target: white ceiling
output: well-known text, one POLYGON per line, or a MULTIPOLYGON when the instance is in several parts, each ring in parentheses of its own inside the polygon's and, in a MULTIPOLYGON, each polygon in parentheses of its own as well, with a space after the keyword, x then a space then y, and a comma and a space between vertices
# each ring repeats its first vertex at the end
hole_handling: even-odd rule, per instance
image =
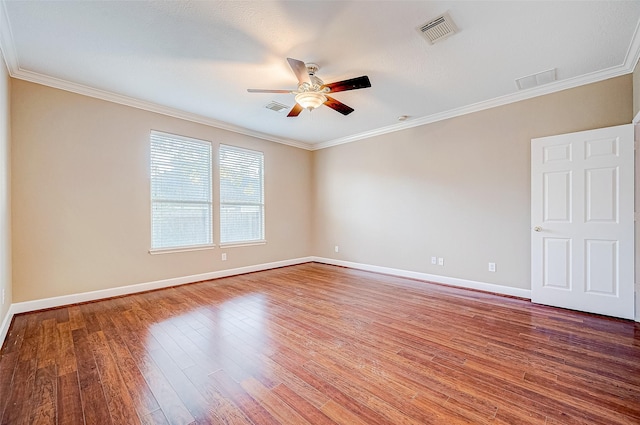
POLYGON ((0 43, 12 76, 210 124, 277 141, 313 149, 412 126, 631 72, 640 54, 640 37, 637 33, 640 16, 640 1, 278 1, 157 1, 135 2, 103 1, 4 1, 0 26, 0 43), (291 106, 295 103, 292 94, 250 94, 246 88, 295 89, 297 80, 286 62, 287 56, 321 65, 317 75, 327 83, 368 74, 372 88, 337 93, 333 96, 356 110, 346 117, 325 106, 292 119, 263 107, 272 100, 291 106), (448 10, 461 31, 449 38, 431 46, 415 28, 448 10), (556 67, 558 82, 519 92, 514 79, 556 67), (399 115, 410 116, 404 123, 398 122, 399 115))

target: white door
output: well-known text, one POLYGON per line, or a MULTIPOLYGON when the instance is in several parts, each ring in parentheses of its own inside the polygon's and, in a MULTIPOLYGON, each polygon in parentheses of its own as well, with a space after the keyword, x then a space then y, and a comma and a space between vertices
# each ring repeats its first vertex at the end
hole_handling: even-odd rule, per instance
POLYGON ((532 139, 531 196, 532 302, 630 319, 634 317, 634 131, 632 124, 575 133, 532 139))

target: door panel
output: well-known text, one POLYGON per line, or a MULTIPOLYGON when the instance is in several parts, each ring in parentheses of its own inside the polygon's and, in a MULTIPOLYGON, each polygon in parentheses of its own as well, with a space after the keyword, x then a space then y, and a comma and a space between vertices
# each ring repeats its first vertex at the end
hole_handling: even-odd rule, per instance
POLYGON ((633 125, 627 125, 532 140, 532 212, 532 301, 539 303, 631 319, 634 317, 634 238, 633 206, 634 192, 633 125))
POLYGON ((618 292, 617 265, 619 261, 617 251, 617 241, 609 240, 586 240, 586 291, 591 293, 617 296, 618 292))
POLYGON ((548 163, 556 161, 571 161, 571 145, 566 143, 561 143, 557 145, 543 146, 544 159, 544 163, 548 163))
POLYGON ((609 138, 598 140, 590 140, 586 142, 586 158, 589 159, 598 156, 617 156, 619 140, 616 136, 615 138, 609 138))
POLYGON ((586 176, 585 180, 586 184, 585 192, 586 196, 586 222, 592 222, 596 221, 605 222, 616 223, 618 219, 617 213, 618 199, 618 167, 608 167, 607 168, 591 169, 585 170, 586 176))
POLYGON ((561 171, 559 172, 544 173, 544 188, 543 192, 544 200, 544 222, 563 222, 567 223, 571 221, 571 204, 572 200, 571 193, 571 171, 561 171))
POLYGON ((544 286, 570 290, 571 286, 571 239, 549 238, 544 238, 544 261, 543 265, 544 269, 544 286))

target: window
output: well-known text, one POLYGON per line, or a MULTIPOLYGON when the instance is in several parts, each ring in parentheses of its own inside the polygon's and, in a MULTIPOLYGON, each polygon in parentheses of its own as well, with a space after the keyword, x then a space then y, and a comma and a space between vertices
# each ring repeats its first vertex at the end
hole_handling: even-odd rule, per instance
POLYGON ((211 146, 209 142, 168 134, 152 131, 150 136, 151 146, 151 189, 152 231, 151 250, 157 250, 194 247, 212 245, 212 201, 211 146))
POLYGON ((259 242, 264 240, 264 196, 263 192, 264 184, 263 174, 264 166, 264 153, 230 146, 221 145, 219 150, 220 176, 220 244, 259 242))

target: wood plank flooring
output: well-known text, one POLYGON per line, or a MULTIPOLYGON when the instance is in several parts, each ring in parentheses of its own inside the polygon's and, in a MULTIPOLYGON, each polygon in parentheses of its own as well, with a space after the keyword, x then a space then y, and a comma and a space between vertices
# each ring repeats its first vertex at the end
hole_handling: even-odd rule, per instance
POLYGON ((0 355, 0 424, 350 424, 640 424, 640 325, 631 322, 534 305, 527 301, 320 264, 311 263, 16 316, 0 355))

